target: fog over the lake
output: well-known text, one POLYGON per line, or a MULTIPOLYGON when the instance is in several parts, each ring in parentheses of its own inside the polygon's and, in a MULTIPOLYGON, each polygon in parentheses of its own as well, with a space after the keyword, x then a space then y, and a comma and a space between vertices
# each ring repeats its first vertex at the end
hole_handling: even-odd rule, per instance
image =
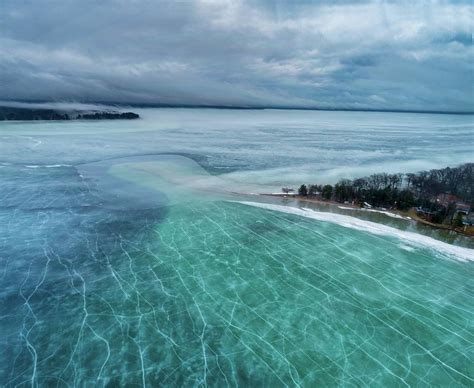
POLYGON ((365 2, 347 1, 288 2, 238 1, 153 2, 147 1, 25 1, 3 0, 0 7, 0 100, 108 102, 193 105, 258 106, 471 111, 473 98, 472 74, 473 58, 472 35, 473 6, 470 1, 365 2))

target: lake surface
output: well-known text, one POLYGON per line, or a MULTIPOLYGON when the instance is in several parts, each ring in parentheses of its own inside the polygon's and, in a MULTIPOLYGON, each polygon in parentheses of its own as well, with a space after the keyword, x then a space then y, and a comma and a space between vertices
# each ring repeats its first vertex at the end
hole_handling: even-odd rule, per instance
POLYGON ((303 183, 333 183, 342 177, 350 178, 378 172, 409 172, 473 161, 474 133, 473 116, 394 113, 187 109, 141 109, 139 121, 0 123, 0 385, 5 386, 338 386, 396 386, 413 385, 468 386, 474 385, 473 241, 416 225, 410 221, 332 207, 303 204, 291 199, 265 198, 253 195, 303 183))

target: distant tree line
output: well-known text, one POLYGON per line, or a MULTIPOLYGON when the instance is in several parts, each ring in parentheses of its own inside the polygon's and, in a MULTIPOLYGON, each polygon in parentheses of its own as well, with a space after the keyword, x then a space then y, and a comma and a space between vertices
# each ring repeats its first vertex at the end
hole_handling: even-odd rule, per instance
POLYGON ((77 119, 84 120, 112 120, 123 119, 130 120, 139 118, 138 114, 131 112, 101 111, 87 112, 89 111, 70 111, 68 112, 61 110, 38 108, 21 108, 0 106, 0 121, 12 121, 19 120, 23 121, 44 120, 73 120, 77 119))
POLYGON ((84 114, 79 114, 76 119, 91 120, 108 120, 125 119, 129 120, 134 119, 138 119, 139 115, 132 112, 126 112, 122 113, 116 112, 94 112, 96 113, 84 114))
POLYGON ((456 167, 450 167, 415 173, 401 174, 392 174, 382 173, 352 180, 342 178, 336 185, 321 185, 315 184, 301 185, 297 193, 302 196, 319 197, 325 200, 334 200, 341 203, 348 202, 362 205, 367 203, 375 207, 382 207, 402 210, 406 210, 415 206, 430 209, 430 213, 439 213, 439 219, 446 217, 450 212, 454 214, 452 209, 447 209, 453 205, 443 206, 436 199, 437 195, 450 193, 473 207, 474 201, 474 163, 469 163, 456 167))

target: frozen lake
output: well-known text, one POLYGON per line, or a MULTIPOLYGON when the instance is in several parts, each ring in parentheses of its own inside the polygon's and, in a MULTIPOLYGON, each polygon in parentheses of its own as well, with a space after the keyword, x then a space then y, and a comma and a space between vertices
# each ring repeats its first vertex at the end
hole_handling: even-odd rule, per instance
POLYGON ((2 386, 118 386, 312 386, 361 385, 394 386, 409 385, 470 386, 474 383, 472 367, 474 334, 472 242, 378 214, 360 214, 314 206, 304 211, 296 201, 263 198, 245 193, 266 192, 301 183, 327 183, 377 172, 410 172, 473 161, 474 131, 473 116, 423 114, 262 110, 164 109, 136 109, 143 119, 135 121, 59 122, 0 122, 0 382, 2 386))

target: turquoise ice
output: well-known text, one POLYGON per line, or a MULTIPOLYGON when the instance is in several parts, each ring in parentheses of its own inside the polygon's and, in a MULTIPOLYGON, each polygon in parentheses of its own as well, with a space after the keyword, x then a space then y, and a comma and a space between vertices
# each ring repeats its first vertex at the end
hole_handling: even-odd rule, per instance
POLYGON ((474 378, 472 364, 474 339, 472 242, 376 214, 347 219, 355 214, 341 210, 319 216, 321 209, 299 210, 301 203, 279 201, 269 202, 245 193, 274 189, 282 181, 293 179, 289 167, 330 177, 339 175, 339 161, 354 158, 353 173, 361 172, 382 160, 385 165, 437 165, 460 155, 468 160, 467 147, 473 136, 470 119, 456 116, 422 115, 358 114, 345 121, 328 113, 286 117, 280 112, 196 112, 193 120, 182 123, 168 111, 155 110, 133 129, 130 123, 34 123, 0 124, 0 138, 0 382, 2 386, 366 386, 473 386, 474 378), (300 155, 299 129, 319 145, 320 153, 300 155), (421 139, 430 126, 435 130, 418 153, 404 140, 406 132, 421 139), (352 141, 332 150, 331 130, 352 136, 352 141), (465 141, 446 145, 444 125, 465 141), (372 231, 366 221, 388 224, 397 234, 381 226, 372 231), (278 122, 273 152, 266 142, 278 122), (385 144, 376 135, 377 131, 393 134, 385 144), (400 161, 399 150, 420 158, 400 161), (443 150, 442 155, 428 155, 437 147, 443 150), (234 123, 219 130, 221 122, 234 123))

